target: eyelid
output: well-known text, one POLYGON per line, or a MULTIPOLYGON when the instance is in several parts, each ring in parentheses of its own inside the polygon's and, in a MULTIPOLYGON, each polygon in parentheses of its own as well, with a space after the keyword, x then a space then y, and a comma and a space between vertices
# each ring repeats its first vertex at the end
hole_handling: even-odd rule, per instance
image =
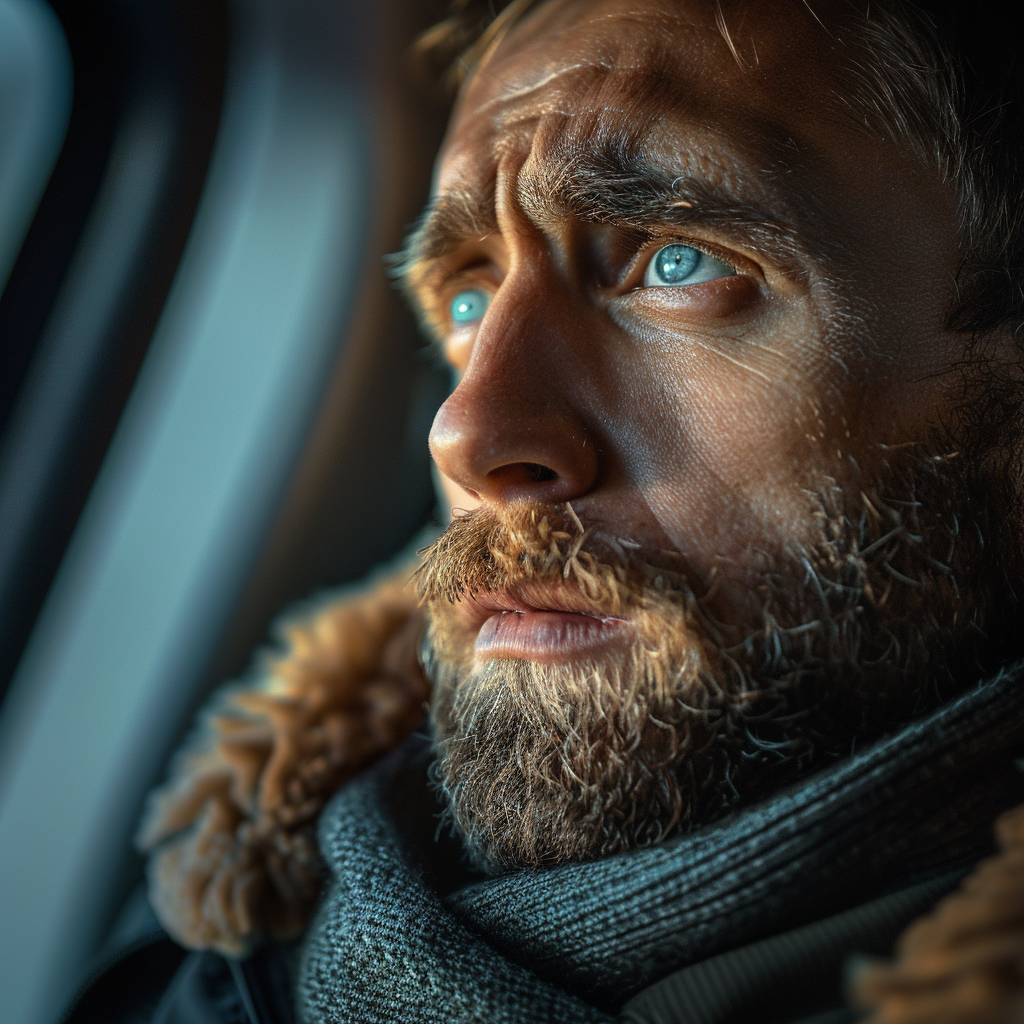
POLYGON ((485 259, 476 259, 455 267, 445 265, 442 261, 438 261, 423 273, 421 286, 427 288, 434 296, 440 296, 442 292, 449 290, 453 283, 483 267, 493 266, 493 262, 485 259))
POLYGON ((499 278, 503 273, 504 242, 500 233, 493 232, 477 239, 466 239, 456 245, 446 253, 428 260, 422 271, 421 280, 438 292, 454 278, 482 267, 490 267, 497 271, 499 278))
POLYGON ((467 246, 452 253, 425 261, 419 267, 415 277, 414 292, 421 307, 445 305, 454 295, 453 287, 474 287, 480 278, 486 278, 487 287, 496 288, 503 276, 501 268, 490 253, 484 251, 477 245, 467 246), (473 282, 462 286, 463 279, 473 282))
MULTIPOLYGON (((483 266, 494 265, 482 260, 454 270, 439 261, 424 269, 410 294, 414 307, 418 313, 421 324, 431 339, 432 346, 436 346, 442 352, 455 327, 450 314, 450 303, 459 291, 479 288, 495 292, 499 284, 492 274, 485 276, 472 273, 483 266)), ((460 330, 472 325, 459 325, 460 330)))

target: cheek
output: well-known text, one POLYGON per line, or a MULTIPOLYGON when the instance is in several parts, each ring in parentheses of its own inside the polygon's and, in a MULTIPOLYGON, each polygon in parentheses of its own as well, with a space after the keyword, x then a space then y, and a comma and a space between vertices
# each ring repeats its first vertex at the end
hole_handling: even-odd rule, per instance
POLYGON ((475 327, 465 327, 450 332, 444 343, 444 357, 458 379, 462 377, 468 366, 476 333, 475 327))
POLYGON ((808 371, 816 368, 813 353, 777 337, 758 345, 720 338, 665 338, 651 332, 643 341, 644 358, 623 362, 632 369, 623 385, 616 426, 627 472, 666 536, 703 575, 724 560, 736 569, 750 564, 753 550, 774 553, 790 543, 805 542, 810 528, 808 488, 814 478, 830 468, 835 449, 829 442, 836 426, 826 423, 819 399, 822 389, 808 371))

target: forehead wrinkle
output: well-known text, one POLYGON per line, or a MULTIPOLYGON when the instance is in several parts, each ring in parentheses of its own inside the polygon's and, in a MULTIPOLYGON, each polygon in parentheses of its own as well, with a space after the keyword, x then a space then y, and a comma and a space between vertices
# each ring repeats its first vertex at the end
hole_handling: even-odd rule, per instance
MULTIPOLYGON (((793 138, 800 125, 778 125, 763 106, 753 111, 732 104, 723 123, 722 97, 714 82, 685 72, 707 49, 709 38, 720 48, 721 38, 707 27, 665 15, 621 10, 609 15, 602 10, 586 19, 584 39, 577 38, 580 20, 564 26, 556 19, 544 27, 544 38, 561 37, 578 54, 582 46, 587 58, 542 74, 528 85, 529 99, 525 103, 511 100, 512 93, 487 99, 488 119, 496 135, 538 134, 553 117, 576 121, 584 138, 616 131, 616 122, 644 132, 644 138, 630 137, 628 127, 620 132, 623 146, 640 152, 656 141, 668 157, 659 161, 666 174, 707 177, 709 183, 722 187, 733 184, 734 195, 760 204, 798 228, 821 249, 837 250, 829 229, 831 217, 812 185, 825 169, 805 138, 793 138), (592 40, 589 29, 602 23, 629 23, 634 17, 647 25, 656 17, 665 29, 632 49, 617 39, 592 40), (681 27, 694 48, 672 46, 666 35, 677 37, 681 27), (680 141, 677 154, 667 153, 673 136, 680 141), (727 129, 724 138, 716 126, 727 129)), ((513 63, 532 52, 532 38, 508 46, 513 63)), ((511 154, 508 136, 499 143, 503 157, 511 154)), ((500 56, 492 70, 495 76, 507 65, 500 56)), ((577 4, 565 5, 566 16, 578 12, 577 4)), ((544 161, 532 160, 539 168, 544 161)))
POLYGON ((617 114, 638 113, 641 121, 665 106, 672 106, 676 111, 692 109, 693 89, 686 86, 686 94, 681 94, 673 72, 677 70, 679 54, 659 44, 646 47, 643 53, 627 56, 601 56, 555 69, 536 82, 516 88, 508 88, 474 107, 474 116, 482 116, 497 106, 499 110, 489 116, 494 130, 513 129, 523 121, 551 114, 579 116, 596 111, 617 114), (524 111, 522 99, 542 91, 548 94, 536 99, 524 111))
MULTIPOLYGON (((740 166, 743 161, 725 151, 724 158, 711 152, 723 146, 723 139, 715 137, 716 104, 694 87, 674 81, 667 64, 648 61, 627 77, 618 72, 597 74, 575 88, 572 94, 553 96, 545 103, 515 106, 490 119, 490 126, 498 137, 496 149, 505 158, 515 150, 530 153, 530 164, 571 165, 581 152, 596 156, 589 163, 621 166, 628 160, 635 164, 639 155, 667 149, 667 143, 680 142, 673 177, 686 173, 727 176, 725 165, 740 166), (698 160, 715 167, 696 168, 698 160)), ((744 191, 749 194, 755 182, 747 181, 744 191)), ((666 156, 662 163, 668 168, 672 157, 666 156)))
POLYGON ((816 260, 817 250, 804 230, 800 216, 791 216, 786 204, 767 197, 753 169, 742 173, 726 159, 715 159, 699 148, 680 147, 667 154, 647 135, 638 136, 627 129, 612 131, 566 122, 560 130, 547 130, 543 143, 538 145, 539 132, 515 180, 516 204, 533 224, 543 228, 568 218, 595 224, 615 223, 642 230, 699 225, 713 227, 753 243, 794 272, 816 260))
MULTIPOLYGON (((631 10, 608 12, 591 10, 581 17, 577 4, 560 4, 555 0, 550 0, 529 18, 512 29, 490 55, 486 63, 479 66, 469 85, 486 87, 501 80, 500 71, 495 71, 492 65, 500 69, 509 62, 522 66, 524 56, 530 54, 540 40, 542 46, 565 41, 565 48, 587 53, 587 57, 574 64, 557 66, 557 59, 546 59, 534 73, 543 76, 529 83, 524 82, 501 94, 505 98, 528 94, 568 72, 589 67, 627 69, 631 67, 640 68, 649 62, 650 56, 663 48, 662 40, 682 27, 695 28, 694 22, 681 16, 681 12, 631 10), (602 36, 601 31, 607 22, 615 23, 616 32, 602 36), (655 43, 651 41, 651 28, 656 28, 655 43)), ((589 0, 587 7, 598 6, 589 0)), ((678 46, 671 49, 678 56, 678 46)))
MULTIPOLYGON (((485 114, 495 106, 520 101, 549 86, 560 78, 578 71, 597 69, 607 72, 613 70, 614 65, 602 62, 585 61, 553 70, 540 80, 516 87, 510 87, 489 99, 475 108, 475 113, 479 115, 485 114)), ((507 120, 499 114, 495 119, 495 124, 500 127, 514 122, 516 112, 511 112, 507 120)))
MULTIPOLYGON (((637 226, 707 223, 726 228, 754 229, 761 241, 819 262, 828 244, 827 211, 820 211, 810 180, 817 173, 814 153, 787 128, 762 115, 733 122, 729 139, 714 128, 717 112, 715 98, 670 74, 671 56, 663 46, 650 52, 641 72, 628 76, 629 93, 621 99, 622 70, 593 62, 578 62, 543 79, 548 84, 569 71, 591 71, 569 89, 554 88, 549 102, 510 102, 490 116, 475 107, 470 118, 492 138, 479 163, 490 165, 485 186, 458 185, 441 197, 411 241, 410 254, 428 261, 448 254, 464 242, 496 231, 495 186, 499 167, 504 168, 503 201, 509 202, 538 227, 547 228, 568 215, 592 222, 620 221, 637 226), (692 209, 677 203, 689 197, 692 209)), ((542 82, 535 82, 528 91, 539 92, 542 82)), ((492 109, 501 96, 484 104, 492 109)))
POLYGON ((677 69, 680 59, 679 35, 682 28, 688 38, 701 32, 700 26, 681 12, 637 10, 600 11, 600 4, 586 1, 587 12, 580 12, 580 4, 560 4, 555 0, 549 0, 522 23, 511 30, 473 74, 464 91, 465 101, 478 113, 488 113, 496 106, 519 102, 545 90, 551 94, 544 107, 550 109, 579 90, 575 80, 590 70, 603 79, 613 73, 633 83, 636 77, 677 69), (551 56, 553 41, 555 53, 566 54, 565 58, 551 56), (614 25, 614 32, 604 31, 608 24, 614 25), (670 35, 676 38, 675 45, 666 41, 670 35), (539 58, 535 52, 539 43, 541 48, 539 58))

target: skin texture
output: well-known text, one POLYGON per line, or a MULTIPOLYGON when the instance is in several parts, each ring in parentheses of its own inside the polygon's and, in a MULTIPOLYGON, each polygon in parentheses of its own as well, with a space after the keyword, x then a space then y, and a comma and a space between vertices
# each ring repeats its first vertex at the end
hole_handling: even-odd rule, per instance
POLYGON ((808 491, 827 478, 856 493, 893 446, 922 439, 946 420, 957 399, 952 367, 963 353, 964 339, 945 329, 956 255, 952 190, 903 143, 872 133, 841 96, 849 91, 843 70, 857 54, 843 33, 842 8, 784 0, 716 6, 691 0, 551 0, 514 29, 484 60, 462 92, 438 165, 434 213, 413 241, 407 282, 461 381, 435 418, 429 445, 455 508, 504 507, 518 500, 571 503, 582 519, 604 523, 647 547, 678 550, 698 592, 718 580, 711 606, 719 622, 741 629, 757 618, 750 588, 766 556, 809 539, 813 515, 808 491), (645 273, 655 252, 676 241, 701 249, 735 271, 701 284, 644 288, 645 273), (586 177, 586 166, 624 153, 651 178, 645 210, 636 210, 638 188, 605 171, 586 177), (451 300, 469 288, 492 296, 482 320, 458 325, 449 316, 451 300), (584 208, 596 178, 609 195, 597 211, 584 208))

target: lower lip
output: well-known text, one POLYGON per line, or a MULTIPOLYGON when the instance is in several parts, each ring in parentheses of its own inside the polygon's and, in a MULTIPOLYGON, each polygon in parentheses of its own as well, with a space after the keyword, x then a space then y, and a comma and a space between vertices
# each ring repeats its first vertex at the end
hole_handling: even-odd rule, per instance
POLYGON ((493 657, 516 658, 533 661, 556 661, 579 657, 623 640, 629 628, 626 620, 611 618, 599 618, 573 613, 537 611, 506 611, 492 615, 481 625, 475 644, 475 652, 478 657, 493 657))

